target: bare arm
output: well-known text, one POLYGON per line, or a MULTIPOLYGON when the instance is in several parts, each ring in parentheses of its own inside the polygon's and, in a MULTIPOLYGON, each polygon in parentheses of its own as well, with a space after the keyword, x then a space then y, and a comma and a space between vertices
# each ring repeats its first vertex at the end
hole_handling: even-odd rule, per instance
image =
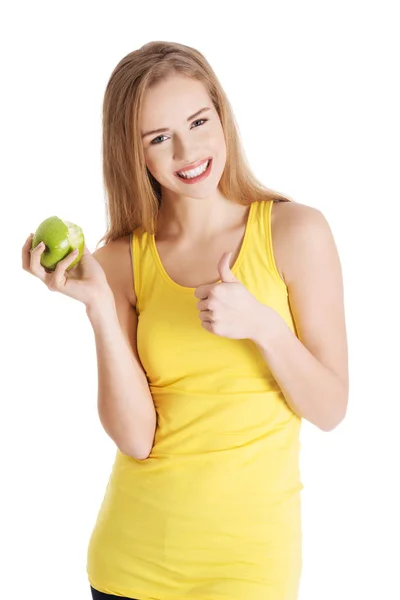
POLYGON ((288 404, 297 415, 305 418, 323 431, 331 431, 344 419, 347 410, 349 390, 348 355, 342 271, 340 260, 331 229, 324 215, 316 209, 299 204, 286 207, 281 205, 287 216, 282 222, 287 242, 287 255, 284 272, 291 309, 298 334, 297 338, 283 319, 267 306, 261 306, 262 311, 254 339, 283 393, 288 404))
POLYGON ((156 423, 156 412, 146 377, 138 356, 136 340, 137 324, 137 314, 127 295, 127 270, 130 266, 126 246, 117 241, 94 252, 93 256, 98 260, 106 274, 108 282, 113 293, 99 298, 86 309, 87 314, 94 331, 98 366, 98 411, 100 420, 105 430, 122 452, 139 460, 147 458, 153 445, 156 423))

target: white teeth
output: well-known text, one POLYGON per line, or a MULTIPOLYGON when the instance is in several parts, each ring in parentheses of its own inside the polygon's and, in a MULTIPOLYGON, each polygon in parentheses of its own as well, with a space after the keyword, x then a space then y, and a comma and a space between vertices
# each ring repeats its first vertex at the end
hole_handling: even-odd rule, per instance
POLYGON ((208 167, 210 161, 207 161, 204 165, 195 169, 181 173, 183 172, 178 172, 178 175, 184 178, 193 178, 198 176, 204 172, 205 172, 208 167))

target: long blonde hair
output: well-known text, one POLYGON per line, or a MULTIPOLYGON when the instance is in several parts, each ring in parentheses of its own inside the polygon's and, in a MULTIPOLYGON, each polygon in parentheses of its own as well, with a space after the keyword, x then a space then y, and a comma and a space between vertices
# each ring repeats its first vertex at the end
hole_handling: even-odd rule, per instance
POLYGON ((268 200, 294 202, 291 198, 282 195, 261 184, 252 173, 242 147, 234 115, 228 99, 215 73, 203 55, 195 49, 179 43, 152 41, 125 56, 117 65, 110 76, 104 96, 102 121, 103 129, 102 145, 103 179, 106 195, 106 210, 107 230, 96 246, 109 242, 131 233, 136 227, 141 226, 148 233, 155 234, 158 212, 161 200, 161 188, 147 168, 141 141, 140 117, 144 95, 147 90, 173 73, 183 74, 204 83, 219 116, 225 137, 227 154, 226 165, 218 186, 219 190, 225 197, 242 205, 248 205, 255 201, 268 200))

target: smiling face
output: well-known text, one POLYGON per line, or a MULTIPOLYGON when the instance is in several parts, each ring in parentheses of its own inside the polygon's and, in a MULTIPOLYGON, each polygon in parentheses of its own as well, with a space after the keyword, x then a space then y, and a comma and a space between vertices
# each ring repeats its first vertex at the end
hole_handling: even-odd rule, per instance
POLYGON ((146 91, 144 98, 141 116, 141 134, 152 132, 142 138, 146 166, 155 179, 161 184, 162 198, 210 198, 218 194, 217 187, 223 173, 226 161, 226 147, 224 134, 218 114, 203 83, 183 75, 174 74, 146 91), (209 158, 213 158, 206 175, 191 183, 187 183, 178 176, 176 172, 196 163, 200 163, 209 158), (155 132, 154 130, 165 129, 155 132))

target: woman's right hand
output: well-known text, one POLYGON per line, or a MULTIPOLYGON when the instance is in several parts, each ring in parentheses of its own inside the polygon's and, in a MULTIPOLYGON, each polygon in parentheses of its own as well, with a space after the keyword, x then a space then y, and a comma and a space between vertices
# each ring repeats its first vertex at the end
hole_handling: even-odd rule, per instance
POLYGON ((75 260, 76 256, 72 252, 59 262, 54 271, 47 270, 41 265, 40 259, 45 247, 36 246, 36 249, 31 250, 33 234, 31 234, 27 239, 22 249, 22 268, 26 271, 39 278, 52 291, 57 291, 81 302, 87 306, 87 307, 97 300, 105 296, 113 298, 113 294, 103 269, 99 263, 92 255, 85 244, 83 255, 79 262, 70 270, 66 271, 67 267, 75 260))

